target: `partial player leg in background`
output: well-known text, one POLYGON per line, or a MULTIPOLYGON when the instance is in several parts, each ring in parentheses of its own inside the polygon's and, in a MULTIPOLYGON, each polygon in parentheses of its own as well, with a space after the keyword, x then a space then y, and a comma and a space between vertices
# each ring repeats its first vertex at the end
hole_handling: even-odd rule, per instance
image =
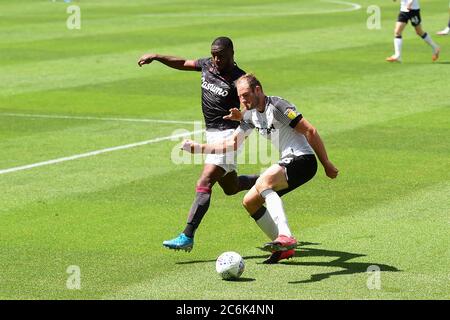
POLYGON ((440 52, 440 47, 434 42, 429 34, 423 30, 421 24, 419 24, 414 26, 415 29, 418 36, 419 35, 432 49, 432 53, 433 51, 432 57, 432 61, 434 61, 438 60, 440 52))
MULTIPOLYGON (((439 35, 449 35, 450 33, 450 17, 448 23, 447 27, 442 30, 436 33, 439 35)), ((449 17, 450 15, 450 1, 449 3, 449 17)))
POLYGON ((442 30, 437 32, 437 35, 449 35, 450 33, 450 20, 449 18, 448 25, 448 26, 442 30))
POLYGON ((391 57, 386 58, 386 61, 391 62, 401 62, 402 58, 402 43, 403 45, 402 33, 406 26, 406 22, 397 21, 396 24, 394 34, 395 38, 394 39, 394 51, 395 49, 394 55, 390 56, 391 57))

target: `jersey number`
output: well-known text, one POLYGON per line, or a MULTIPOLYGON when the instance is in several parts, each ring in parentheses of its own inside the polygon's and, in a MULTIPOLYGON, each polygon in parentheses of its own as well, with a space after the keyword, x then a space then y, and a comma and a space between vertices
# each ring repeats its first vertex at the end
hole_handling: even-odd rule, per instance
POLYGON ((411 19, 412 23, 417 24, 419 24, 419 18, 417 16, 413 16, 411 19))

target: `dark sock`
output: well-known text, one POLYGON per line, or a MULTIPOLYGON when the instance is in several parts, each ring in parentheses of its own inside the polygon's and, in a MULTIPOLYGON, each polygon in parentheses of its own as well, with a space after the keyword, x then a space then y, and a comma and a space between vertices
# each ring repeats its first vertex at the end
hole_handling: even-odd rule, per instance
POLYGON ((195 232, 208 209, 210 204, 211 193, 211 189, 206 187, 196 187, 196 196, 190 211, 187 224, 185 229, 183 232, 186 236, 190 237, 194 237, 195 232))
POLYGON ((239 191, 251 189, 255 184, 259 176, 257 175, 240 175, 239 177, 238 175, 239 187, 239 191))
POLYGON ((265 214, 266 210, 267 209, 263 206, 260 207, 262 208, 260 208, 252 215, 250 216, 256 221, 257 221, 265 214))
POLYGON ((448 26, 450 29, 450 20, 449 18, 448 26))

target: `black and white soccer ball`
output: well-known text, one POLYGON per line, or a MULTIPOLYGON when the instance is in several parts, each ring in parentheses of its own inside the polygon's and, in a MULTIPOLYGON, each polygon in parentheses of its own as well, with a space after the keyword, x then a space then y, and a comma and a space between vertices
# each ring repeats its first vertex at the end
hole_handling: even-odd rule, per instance
POLYGON ((216 270, 223 279, 228 280, 233 280, 237 279, 241 276, 244 271, 245 267, 244 259, 236 252, 229 251, 223 253, 217 258, 216 263, 216 270))

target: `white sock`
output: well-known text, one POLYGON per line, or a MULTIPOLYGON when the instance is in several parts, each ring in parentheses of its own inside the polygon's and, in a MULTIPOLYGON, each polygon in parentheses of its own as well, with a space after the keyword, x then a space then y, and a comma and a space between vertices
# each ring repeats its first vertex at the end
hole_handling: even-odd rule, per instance
POLYGON ((394 38, 395 58, 401 58, 402 46, 403 39, 401 38, 394 38))
POLYGON ((268 236, 270 240, 275 240, 278 236, 278 228, 271 216, 267 210, 265 210, 265 212, 256 222, 260 229, 268 236))
POLYGON ((439 46, 435 43, 434 42, 428 33, 427 33, 425 37, 422 39, 433 48, 433 51, 435 51, 439 46))
POLYGON ((282 200, 281 199, 276 192, 270 189, 268 189, 261 192, 261 196, 265 199, 267 207, 268 212, 269 212, 278 228, 278 235, 293 236, 289 228, 288 223, 283 206, 282 200))

